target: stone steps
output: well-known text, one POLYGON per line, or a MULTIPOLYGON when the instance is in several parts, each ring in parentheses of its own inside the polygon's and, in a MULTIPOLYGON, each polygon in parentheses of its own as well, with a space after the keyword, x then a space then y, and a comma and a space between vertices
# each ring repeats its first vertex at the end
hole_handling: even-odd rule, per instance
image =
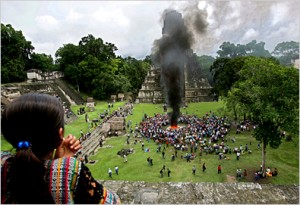
POLYGON ((82 147, 80 156, 79 154, 78 156, 79 158, 85 156, 83 155, 88 155, 88 156, 92 154, 99 145, 99 141, 101 136, 100 133, 100 129, 98 126, 91 134, 88 138, 81 143, 82 147))
POLYGON ((61 79, 55 79, 54 81, 68 96, 78 105, 83 104, 84 102, 84 101, 80 95, 66 83, 61 79))

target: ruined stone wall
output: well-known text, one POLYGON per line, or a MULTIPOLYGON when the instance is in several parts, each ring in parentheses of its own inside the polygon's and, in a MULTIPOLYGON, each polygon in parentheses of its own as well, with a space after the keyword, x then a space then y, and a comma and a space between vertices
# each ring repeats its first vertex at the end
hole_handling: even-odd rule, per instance
POLYGON ((299 185, 273 185, 269 184, 247 183, 240 182, 234 183, 211 183, 205 182, 201 183, 183 182, 174 183, 172 182, 153 182, 155 183, 146 182, 110 181, 98 181, 101 183, 108 189, 117 193, 120 197, 123 204, 299 204, 299 185))
POLYGON ((121 131, 125 130, 125 118, 123 117, 114 117, 107 122, 110 123, 110 130, 113 131, 121 131))

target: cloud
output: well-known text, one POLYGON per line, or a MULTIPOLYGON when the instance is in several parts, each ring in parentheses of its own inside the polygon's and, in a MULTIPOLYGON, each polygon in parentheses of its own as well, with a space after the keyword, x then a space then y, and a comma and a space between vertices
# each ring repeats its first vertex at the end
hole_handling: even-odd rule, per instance
POLYGON ((84 19, 84 15, 72 8, 67 14, 66 17, 66 22, 73 23, 80 21, 84 19))
POLYGON ((252 28, 250 28, 250 29, 246 31, 244 35, 242 37, 240 41, 241 42, 244 44, 246 44, 252 41, 253 40, 254 40, 259 36, 259 32, 252 28))
POLYGON ((40 29, 47 31, 52 31, 58 29, 59 23, 53 16, 49 15, 46 15, 42 16, 37 16, 35 20, 38 28, 42 28, 40 29))
POLYGON ((289 5, 285 2, 278 2, 280 3, 271 6, 272 23, 272 27, 273 26, 280 22, 284 21, 284 20, 288 14, 289 9, 288 7, 289 5))
MULTIPOLYGON (((48 50, 48 49, 52 50, 56 49, 56 47, 55 43, 51 42, 40 43, 38 42, 33 46, 37 47, 42 50, 48 50)), ((54 57, 54 55, 51 56, 54 57)), ((51 54, 46 54, 49 55, 51 54)))
POLYGON ((196 42, 193 47, 194 51, 199 55, 215 55, 218 48, 223 42, 228 41, 232 43, 247 43, 255 37, 258 42, 263 40, 270 51, 279 43, 285 41, 299 41, 299 1, 198 1, 154 1, 1 1, 1 22, 5 24, 10 24, 17 30, 21 30, 26 39, 32 41, 36 53, 44 53, 54 55, 57 49, 68 43, 72 43, 77 45, 81 38, 90 34, 97 38, 101 38, 106 42, 114 43, 118 49, 117 54, 125 57, 129 55, 136 58, 143 58, 151 53, 151 49, 155 40, 160 38, 162 34, 162 14, 164 10, 169 8, 178 10, 180 12, 184 13, 185 9, 192 4, 197 5, 197 9, 203 12, 206 18, 207 25, 206 32, 196 36, 196 42))
POLYGON ((95 21, 106 24, 114 24, 115 27, 126 27, 128 26, 130 22, 128 18, 126 17, 121 9, 117 8, 118 9, 112 10, 100 9, 94 12, 92 15, 95 21))

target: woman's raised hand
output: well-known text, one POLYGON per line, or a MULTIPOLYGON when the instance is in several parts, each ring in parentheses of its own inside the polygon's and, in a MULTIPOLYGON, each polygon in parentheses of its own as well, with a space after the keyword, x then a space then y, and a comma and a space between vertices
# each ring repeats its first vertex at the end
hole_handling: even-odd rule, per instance
POLYGON ((56 158, 63 157, 69 157, 74 156, 77 151, 82 148, 82 147, 79 140, 74 136, 70 134, 65 138, 64 137, 62 144, 57 148, 56 153, 56 158))

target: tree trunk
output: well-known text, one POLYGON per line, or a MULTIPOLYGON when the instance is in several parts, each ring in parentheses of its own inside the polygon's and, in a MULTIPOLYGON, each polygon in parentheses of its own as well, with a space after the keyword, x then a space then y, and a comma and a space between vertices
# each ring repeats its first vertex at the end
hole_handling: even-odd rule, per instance
POLYGON ((237 121, 237 115, 235 106, 233 106, 234 116, 234 120, 237 121))
POLYGON ((265 177, 266 163, 265 165, 266 159, 266 144, 263 139, 262 146, 262 176, 265 177))
POLYGON ((80 90, 79 92, 79 86, 78 79, 76 80, 77 84, 77 90, 79 94, 80 90))

